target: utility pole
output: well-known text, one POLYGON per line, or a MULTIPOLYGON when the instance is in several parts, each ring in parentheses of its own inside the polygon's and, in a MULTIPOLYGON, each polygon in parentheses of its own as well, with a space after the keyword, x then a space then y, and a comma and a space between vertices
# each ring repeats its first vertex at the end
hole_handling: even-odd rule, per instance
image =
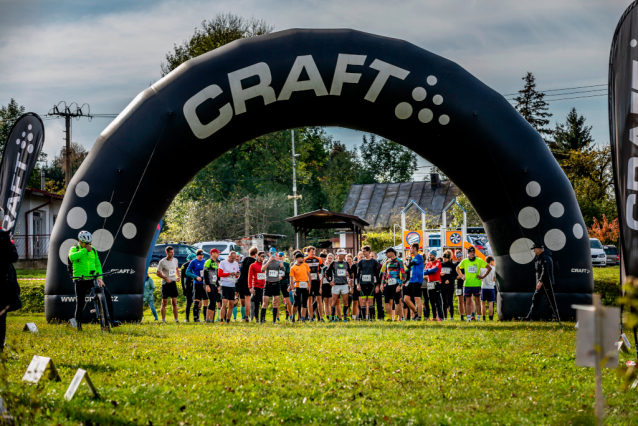
POLYGON ((249 196, 244 197, 245 203, 245 236, 249 236, 250 234, 250 229, 249 210, 249 196))
MULTIPOLYGON (((294 134, 294 130, 291 130, 292 144, 292 158, 293 180, 293 195, 287 197, 294 200, 294 216, 298 215, 297 203, 297 199, 302 199, 302 195, 297 195, 296 172, 296 158, 301 154, 296 154, 295 151, 294 134)), ((299 249, 299 236, 297 232, 295 232, 295 241, 296 245, 295 248, 299 249)))
POLYGON ((65 102, 60 102, 51 109, 48 115, 52 115, 65 117, 66 136, 65 161, 65 190, 68 186, 72 177, 72 171, 71 158, 72 154, 71 145, 71 118, 74 117, 78 118, 81 117, 94 118, 90 114, 90 108, 88 104, 85 104, 80 107, 77 103, 73 103, 67 106, 65 102), (86 114, 82 109, 85 105, 87 108, 86 114), (60 111, 60 105, 63 104, 63 111, 60 111), (71 110, 74 104, 75 104, 75 110, 71 110))

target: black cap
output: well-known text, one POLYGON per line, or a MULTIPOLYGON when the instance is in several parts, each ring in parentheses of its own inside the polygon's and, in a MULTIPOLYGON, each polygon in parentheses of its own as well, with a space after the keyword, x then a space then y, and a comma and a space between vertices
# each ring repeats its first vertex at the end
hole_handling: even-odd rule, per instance
POLYGON ((544 250, 545 248, 544 244, 539 242, 535 242, 531 248, 532 250, 535 249, 540 249, 544 250))
POLYGON ((295 256, 295 258, 300 258, 298 257, 304 258, 304 254, 302 253, 297 253, 295 256))
POLYGON ((468 253, 471 252, 475 252, 475 248, 474 247, 470 247, 467 249, 468 253))

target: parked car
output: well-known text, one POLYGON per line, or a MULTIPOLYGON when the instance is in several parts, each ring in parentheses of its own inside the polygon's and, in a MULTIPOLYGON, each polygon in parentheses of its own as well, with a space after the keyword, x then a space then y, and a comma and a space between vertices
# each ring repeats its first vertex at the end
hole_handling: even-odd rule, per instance
POLYGON ((617 248, 613 245, 606 245, 602 247, 604 250, 606 255, 607 265, 618 265, 620 262, 620 256, 617 248))
POLYGON ((219 256, 220 261, 226 260, 230 252, 230 251, 234 251, 241 256, 241 247, 231 241, 210 241, 206 242, 198 242, 193 245, 194 247, 203 249, 208 256, 213 248, 217 249, 221 252, 219 256))
MULTIPOLYGON (((152 254, 150 263, 149 267, 157 267, 160 260, 166 256, 165 250, 167 246, 172 246, 174 249, 174 257, 177 258, 178 262, 180 266, 186 262, 188 255, 192 253, 196 253, 197 249, 196 247, 183 243, 172 243, 168 242, 170 243, 157 244, 154 249, 152 254)), ((204 259, 210 258, 209 253, 205 252, 204 259)))
POLYGON ((592 266, 607 266, 607 256, 603 248, 603 246, 599 240, 595 238, 590 238, 590 243, 592 266))

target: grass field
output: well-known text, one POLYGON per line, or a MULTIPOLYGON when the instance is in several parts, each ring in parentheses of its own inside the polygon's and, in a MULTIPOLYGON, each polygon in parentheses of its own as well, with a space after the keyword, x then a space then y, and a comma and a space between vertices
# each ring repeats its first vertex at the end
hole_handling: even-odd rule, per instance
MULTIPOLYGON (((464 323, 456 322, 309 324, 282 324, 278 326, 234 323, 228 326, 188 323, 161 325, 154 322, 147 309, 144 324, 127 324, 105 335, 95 326, 86 326, 81 334, 67 325, 47 325, 43 314, 10 314, 8 321, 8 342, 12 351, 2 370, 2 395, 11 413, 24 425, 225 425, 230 424, 477 425, 593 425, 594 370, 575 367, 575 324, 499 322, 464 323), (28 385, 20 381, 33 355, 51 356, 63 381, 28 385), (70 403, 63 396, 78 367, 87 370, 102 397, 92 401, 84 384, 70 403), (36 334, 21 332, 25 322, 35 321, 40 331, 36 334)), ((607 397, 607 425, 638 424, 638 391, 621 391, 614 370, 605 370, 604 391, 607 397)), ((623 353, 621 361, 632 359, 623 353)))

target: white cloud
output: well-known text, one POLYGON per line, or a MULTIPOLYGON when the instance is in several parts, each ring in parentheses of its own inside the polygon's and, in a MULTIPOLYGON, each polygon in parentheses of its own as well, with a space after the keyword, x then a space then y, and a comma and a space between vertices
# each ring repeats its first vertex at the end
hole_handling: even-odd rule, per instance
MULTIPOLYGON (((0 74, 0 103, 5 104, 12 97, 32 111, 45 114, 58 101, 89 103, 93 112, 118 113, 141 91, 160 77, 160 64, 173 45, 190 36, 203 19, 211 18, 218 12, 233 12, 243 16, 263 19, 280 30, 291 28, 351 28, 406 40, 456 62, 500 93, 512 93, 520 88, 522 76, 529 70, 536 74, 539 88, 546 89, 606 83, 609 47, 616 24, 628 1, 575 1, 561 0, 491 1, 412 1, 396 2, 360 0, 342 1, 317 1, 235 0, 223 1, 160 2, 142 10, 117 11, 62 20, 39 15, 33 7, 25 9, 22 15, 13 10, 0 23, 6 23, 0 37, 0 74)), ((563 121, 569 107, 575 104, 594 126, 594 135, 599 142, 607 140, 606 100, 602 97, 552 104, 553 119, 563 121)), ((89 147, 108 124, 109 119, 96 119, 90 123, 84 119, 74 123, 74 139, 89 147)), ((53 155, 63 143, 62 122, 46 121, 47 137, 45 152, 53 155)))

